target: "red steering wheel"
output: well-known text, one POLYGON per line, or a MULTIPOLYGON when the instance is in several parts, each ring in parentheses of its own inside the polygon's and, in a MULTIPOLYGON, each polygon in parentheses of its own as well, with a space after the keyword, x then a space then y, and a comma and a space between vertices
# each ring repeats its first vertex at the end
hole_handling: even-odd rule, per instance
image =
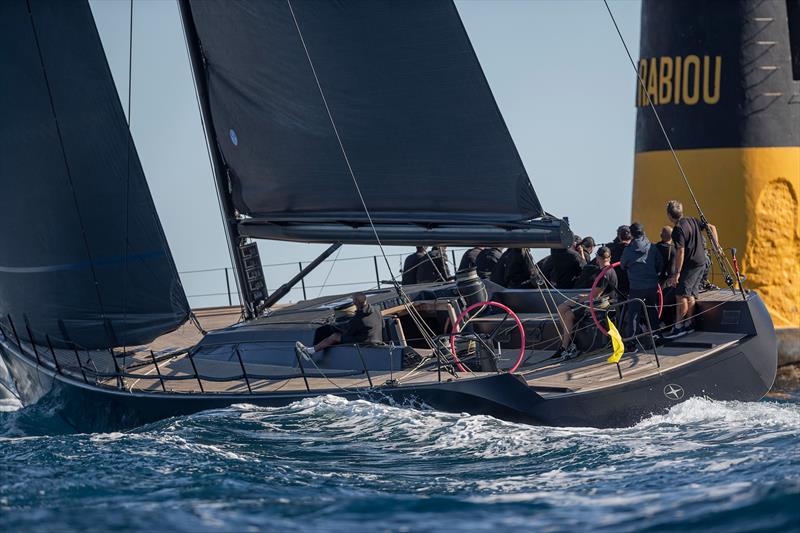
POLYGON ((462 364, 456 353, 455 342, 455 336, 460 333, 460 324, 462 320, 468 313, 474 309, 485 306, 489 306, 499 308, 512 317, 516 325, 520 332, 521 344, 519 354, 515 364, 508 372, 511 373, 515 372, 520 365, 524 357, 525 343, 525 333, 521 322, 515 312, 508 307, 500 303, 492 301, 483 301, 471 305, 461 312, 453 325, 450 338, 450 346, 456 365, 460 371, 466 372, 466 368, 462 364))

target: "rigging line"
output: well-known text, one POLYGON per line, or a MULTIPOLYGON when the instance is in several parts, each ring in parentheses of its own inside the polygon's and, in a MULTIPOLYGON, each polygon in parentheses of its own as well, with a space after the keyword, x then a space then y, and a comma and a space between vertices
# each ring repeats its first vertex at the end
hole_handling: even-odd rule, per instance
POLYGON ((292 6, 291 0, 287 0, 287 4, 311 70, 334 133, 356 191, 376 240, 384 260, 391 273, 391 268, 386 254, 381 241, 357 180, 331 111, 309 51, 292 6))
MULTIPOLYGON (((557 323, 551 311, 547 298, 549 297, 557 314, 558 312, 558 303, 557 303, 554 295, 549 291, 542 291, 542 287, 544 284, 542 280, 546 280, 546 278, 538 263, 534 259, 529 249, 527 250, 526 259, 527 264, 531 267, 534 274, 538 277, 537 282, 537 286, 541 294, 549 315, 558 334, 560 339, 563 340, 562 330, 559 323, 557 323)), ((560 313, 559 316, 559 321, 561 318, 560 313)))
POLYGON ((646 84, 640 73, 614 16, 608 4, 607 0, 603 0, 604 4, 629 59, 631 65, 643 90, 647 97, 648 103, 654 115, 679 171, 691 196, 700 215, 704 217, 702 210, 681 163, 679 159, 653 102, 647 90, 646 84))
MULTIPOLYGON (((129 215, 129 203, 131 164, 132 133, 131 129, 132 119, 131 111, 132 83, 132 53, 133 31, 133 17, 134 1, 130 0, 129 25, 129 42, 127 104, 127 149, 125 189, 124 201, 125 203, 125 229, 123 237, 123 265, 122 288, 122 303, 123 319, 122 324, 124 329, 127 322, 127 293, 128 259, 129 215)), ((126 362, 123 357, 123 372, 125 369, 126 362)), ((126 343, 123 343, 123 354, 126 348, 126 343)))
POLYGON ((337 251, 335 256, 332 261, 328 272, 322 284, 318 293, 318 297, 322 296, 322 293, 326 286, 333 269, 338 259, 342 249, 341 246, 337 251))
POLYGON ((85 249, 89 262, 91 275, 101 314, 101 318, 105 319, 106 315, 100 291, 100 287, 94 262, 89 244, 84 222, 79 206, 77 195, 73 181, 72 174, 65 148, 60 125, 56 111, 52 90, 47 72, 30 2, 30 0, 27 0, 27 7, 30 19, 32 31, 37 50, 43 77, 48 93, 50 108, 55 127, 64 164, 67 176, 67 181, 69 186, 85 249))
MULTIPOLYGON (((548 315, 553 324, 555 329, 559 336, 559 339, 563 341, 563 335, 560 322, 556 321, 555 317, 551 310, 551 309, 546 297, 550 296, 557 312, 558 312, 558 306, 555 301, 555 298, 550 291, 542 291, 540 287, 540 294, 547 310, 548 315)), ((541 279, 546 279, 538 264, 532 261, 535 274, 541 279)))
MULTIPOLYGON (((380 250, 383 259, 391 275, 392 270, 386 253, 362 193, 334 119, 316 70, 293 8, 291 0, 287 0, 287 4, 294 24, 297 31, 321 98, 334 133, 356 191, 380 250)), ((399 298, 404 301, 404 305, 408 306, 410 300, 401 287, 393 278, 394 286, 399 298)), ((409 315, 412 311, 409 308, 409 315)))
POLYGON ((733 290, 733 279, 726 264, 727 259, 724 254, 719 251, 721 247, 708 226, 708 223, 697 198, 691 186, 685 171, 673 146, 652 99, 648 92, 644 79, 640 73, 614 16, 608 4, 608 0, 603 0, 604 5, 610 17, 636 75, 643 92, 647 97, 648 104, 654 115, 672 156, 688 190, 712 243, 712 248, 715 256, 725 277, 726 282, 733 290))
MULTIPOLYGON (((427 261, 431 263, 435 270, 438 277, 441 282, 446 282, 447 280, 430 254, 426 249, 425 253, 426 255, 427 261)), ((447 261, 446 252, 445 255, 439 257, 443 257, 443 264, 446 265, 447 261)), ((421 265, 423 263, 419 263, 417 266, 421 265)), ((441 249, 439 249, 440 253, 441 255, 441 249)))

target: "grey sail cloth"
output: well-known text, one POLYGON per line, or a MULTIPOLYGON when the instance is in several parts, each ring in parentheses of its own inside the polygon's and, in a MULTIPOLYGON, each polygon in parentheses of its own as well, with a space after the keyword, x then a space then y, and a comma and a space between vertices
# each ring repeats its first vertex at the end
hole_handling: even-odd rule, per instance
MULTIPOLYGON (((366 223, 366 216, 336 138, 290 9, 291 5, 365 201, 375 221, 500 223, 534 219, 544 214, 453 3, 439 0, 400 2, 382 0, 308 1, 264 1, 188 0, 181 7, 190 12, 205 61, 203 75, 212 114, 212 132, 223 156, 230 180, 230 193, 237 211, 258 221, 271 222, 289 221, 366 223)), ((295 234, 288 237, 306 241, 306 236, 295 234)))
POLYGON ((36 343, 63 346, 72 343, 85 348, 103 348, 144 343, 185 323, 190 311, 134 147, 88 3, 84 0, 5 0, 0 3, 0 177, 0 321, 9 333, 9 315, 20 337, 28 340, 28 329, 36 343))

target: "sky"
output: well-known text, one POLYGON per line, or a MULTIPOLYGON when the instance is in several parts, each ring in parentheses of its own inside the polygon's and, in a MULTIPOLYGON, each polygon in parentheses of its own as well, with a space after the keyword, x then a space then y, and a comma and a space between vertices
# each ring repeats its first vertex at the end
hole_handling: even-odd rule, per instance
MULTIPOLYGON (((599 242, 611 241, 618 225, 630 222, 633 173, 636 77, 601 0, 460 0, 455 2, 492 90, 545 211, 568 218, 575 234, 593 236, 599 242)), ((176 2, 172 0, 133 0, 130 121, 132 134, 160 217, 191 305, 198 306, 225 304, 225 271, 199 272, 194 271, 231 267, 176 2)), ((130 0, 89 0, 122 103, 128 109, 130 0)), ((376 279, 374 260, 344 260, 381 254, 375 246, 343 246, 336 261, 320 266, 307 280, 307 297, 316 296, 325 283, 324 293, 345 292, 355 287, 344 284, 376 279)), ((298 271, 297 261, 310 261, 324 249, 324 245, 260 241, 261 263, 285 265, 265 268, 268 288, 274 289, 298 271)), ((641 1, 620 0, 609 3, 630 49, 638 50, 641 1)), ((402 254, 410 253, 409 249, 386 247, 391 269, 397 275, 402 254)), ((381 280, 390 276, 381 260, 377 266, 381 280)), ((293 301, 303 296, 300 286, 287 297, 293 301)), ((537 259, 548 251, 533 250, 537 259)))

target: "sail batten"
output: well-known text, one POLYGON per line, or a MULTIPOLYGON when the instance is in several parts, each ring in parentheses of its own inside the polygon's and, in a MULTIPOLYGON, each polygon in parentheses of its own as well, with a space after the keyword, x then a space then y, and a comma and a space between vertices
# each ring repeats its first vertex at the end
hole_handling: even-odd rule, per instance
POLYGON ((213 120, 213 135, 223 155, 230 180, 230 195, 238 212, 249 217, 248 225, 285 219, 318 223, 346 220, 366 223, 367 217, 351 177, 322 98, 322 92, 372 218, 377 224, 401 214, 410 223, 441 219, 497 223, 525 221, 545 216, 453 3, 431 0, 413 2, 367 1, 317 2, 298 0, 287 2, 188 0, 181 8, 189 10, 205 60, 203 68, 213 120))
POLYGON ((0 117, 0 145, 3 151, 0 167, 0 317, 14 321, 21 336, 44 344, 47 338, 55 345, 73 344, 87 348, 103 348, 144 343, 179 326, 188 318, 189 307, 148 188, 88 4, 85 0, 10 0, 0 3, 0 117))

